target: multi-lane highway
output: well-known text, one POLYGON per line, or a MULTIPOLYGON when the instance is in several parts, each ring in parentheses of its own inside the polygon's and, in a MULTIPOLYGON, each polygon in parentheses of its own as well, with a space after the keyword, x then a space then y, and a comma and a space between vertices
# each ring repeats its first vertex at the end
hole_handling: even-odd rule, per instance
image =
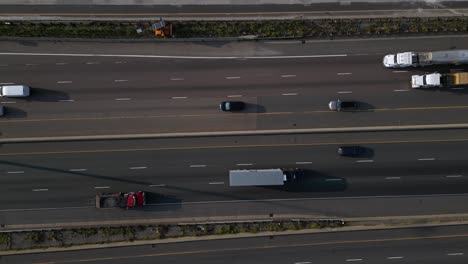
POLYGON ((348 232, 302 235, 275 236, 240 239, 214 240, 210 241, 169 244, 159 244, 143 246, 42 254, 36 254, 4 257, 5 263, 32 263, 39 264, 86 263, 189 263, 256 263, 306 264, 321 263, 333 264, 348 263, 431 263, 445 263, 450 264, 467 262, 468 246, 466 238, 468 235, 466 227, 458 226, 456 227, 422 228, 375 231, 348 232))
MULTIPOLYGON (((167 132, 251 130, 268 129, 466 123, 466 89, 428 90, 410 90, 409 75, 422 69, 391 70, 382 68, 381 57, 388 52, 410 50, 429 45, 435 49, 466 48, 466 36, 398 39, 321 41, 302 44, 295 42, 242 43, 221 45, 189 44, 124 44, 21 42, 1 42, 1 83, 24 83, 32 86, 32 96, 25 99, 1 98, 0 103, 6 107, 6 115, 0 122, 1 138, 167 132), (327 108, 328 101, 336 98, 360 101, 360 111, 350 113, 331 112, 327 108), (247 101, 247 110, 240 113, 223 113, 218 108, 219 102, 227 99, 247 101)), ((309 214, 324 215, 394 215, 406 213, 450 213, 465 210, 461 202, 466 192, 468 169, 466 161, 468 137, 465 130, 444 130, 438 131, 321 134, 315 135, 191 138, 174 140, 102 141, 24 144, 3 144, 0 149, 0 183, 2 214, 2 224, 11 224, 56 221, 81 221, 114 217, 113 212, 102 213, 92 210, 94 193, 101 191, 124 191, 139 189, 151 192, 150 204, 167 204, 166 212, 158 214, 162 206, 149 207, 147 217, 172 217, 186 211, 187 215, 252 214, 260 212, 256 206, 229 212, 223 209, 225 203, 279 199, 289 204, 279 209, 270 204, 265 206, 269 212, 303 213, 309 208, 309 214), (268 168, 273 167, 298 167, 306 169, 306 176, 282 188, 231 188, 227 182, 227 170, 235 168, 268 168), (435 194, 452 203, 422 208, 407 199, 414 207, 402 209, 400 196, 427 195, 422 201, 430 204, 435 194), (360 145, 369 149, 365 155, 355 159, 338 157, 336 150, 339 145, 360 145), (359 210, 352 199, 371 198, 381 202, 390 197, 387 213, 378 202, 359 210), (177 212, 173 207, 183 207, 190 203, 209 205, 217 209, 185 209, 177 212), (330 209, 332 203, 355 204, 351 207, 341 206, 330 209), (325 202, 314 200, 331 198, 325 202)), ((121 218, 143 217, 142 212, 118 213, 121 218)), ((447 71, 448 67, 425 69, 447 71)))

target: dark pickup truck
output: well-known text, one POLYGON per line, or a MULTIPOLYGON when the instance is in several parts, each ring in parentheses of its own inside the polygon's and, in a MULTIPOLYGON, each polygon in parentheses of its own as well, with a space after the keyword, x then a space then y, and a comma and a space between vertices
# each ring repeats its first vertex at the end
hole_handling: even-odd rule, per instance
POLYGON ((354 110, 355 110, 358 108, 358 104, 357 102, 349 101, 334 100, 329 102, 329 109, 335 111, 354 110))

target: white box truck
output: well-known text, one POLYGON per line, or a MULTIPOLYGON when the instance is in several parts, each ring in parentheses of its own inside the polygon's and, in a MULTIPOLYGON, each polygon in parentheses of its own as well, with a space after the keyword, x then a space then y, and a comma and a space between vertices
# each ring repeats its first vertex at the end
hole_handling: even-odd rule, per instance
POLYGON ((468 50, 450 50, 448 51, 420 52, 406 52, 394 54, 389 54, 383 57, 383 62, 384 66, 388 68, 394 68, 413 67, 434 65, 447 64, 468 64, 468 50))
POLYGON ((287 182, 295 180, 303 171, 299 169, 278 169, 262 169, 240 170, 229 170, 229 178, 230 186, 279 186, 283 185, 287 182))

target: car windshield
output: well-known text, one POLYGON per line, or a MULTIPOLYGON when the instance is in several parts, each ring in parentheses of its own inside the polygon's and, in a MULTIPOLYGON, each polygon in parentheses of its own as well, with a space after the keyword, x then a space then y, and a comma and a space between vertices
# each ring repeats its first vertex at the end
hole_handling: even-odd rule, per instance
POLYGON ((231 107, 230 102, 227 102, 225 105, 226 110, 230 110, 231 107))

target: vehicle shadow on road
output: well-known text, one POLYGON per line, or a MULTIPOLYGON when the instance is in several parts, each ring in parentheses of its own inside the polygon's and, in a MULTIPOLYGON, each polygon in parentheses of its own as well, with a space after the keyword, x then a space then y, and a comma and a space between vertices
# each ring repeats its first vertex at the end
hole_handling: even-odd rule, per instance
POLYGON ((51 102, 57 102, 61 100, 69 100, 70 97, 69 97, 68 93, 61 91, 54 90, 42 88, 32 87, 31 89, 31 93, 27 100, 30 101, 51 102))
POLYGON ((356 111, 349 111, 352 112, 357 112, 355 113, 364 112, 375 112, 375 106, 369 103, 360 101, 356 101, 357 105, 357 107, 356 111))
POLYGON ((181 208, 182 206, 181 204, 182 200, 172 195, 166 195, 159 193, 153 192, 149 192, 145 191, 146 199, 146 204, 148 205, 141 208, 134 208, 140 211, 166 211, 177 210, 181 208))
POLYGON ((333 176, 312 170, 305 169, 303 175, 298 175, 296 179, 292 181, 288 182, 283 186, 278 186, 266 187, 269 188, 276 189, 285 191, 290 192, 344 192, 347 188, 347 183, 346 179, 339 177, 333 176))
POLYGON ((5 120, 14 119, 25 118, 28 116, 27 112, 19 108, 7 106, 4 106, 4 117, 1 119, 7 119, 5 120))
POLYGON ((396 71, 401 70, 410 72, 415 75, 419 75, 437 72, 440 73, 447 73, 454 72, 454 68, 458 72, 464 72, 468 71, 468 65, 464 64, 465 65, 434 65, 422 67, 410 67, 399 69, 393 69, 396 71))
POLYGON ((6 165, 15 166, 19 168, 27 168, 44 171, 58 173, 71 175, 76 176, 81 176, 98 179, 109 181, 122 182, 130 184, 134 184, 147 186, 151 184, 150 182, 147 182, 135 180, 131 180, 120 178, 100 175, 89 173, 78 171, 72 171, 60 169, 41 166, 22 163, 18 162, 14 162, 2 160, 0 160, 0 165, 6 165))
POLYGON ((463 95, 468 94, 468 86, 457 86, 459 87, 449 88, 423 88, 413 89, 415 90, 427 92, 448 92, 453 93, 457 95, 463 95))

